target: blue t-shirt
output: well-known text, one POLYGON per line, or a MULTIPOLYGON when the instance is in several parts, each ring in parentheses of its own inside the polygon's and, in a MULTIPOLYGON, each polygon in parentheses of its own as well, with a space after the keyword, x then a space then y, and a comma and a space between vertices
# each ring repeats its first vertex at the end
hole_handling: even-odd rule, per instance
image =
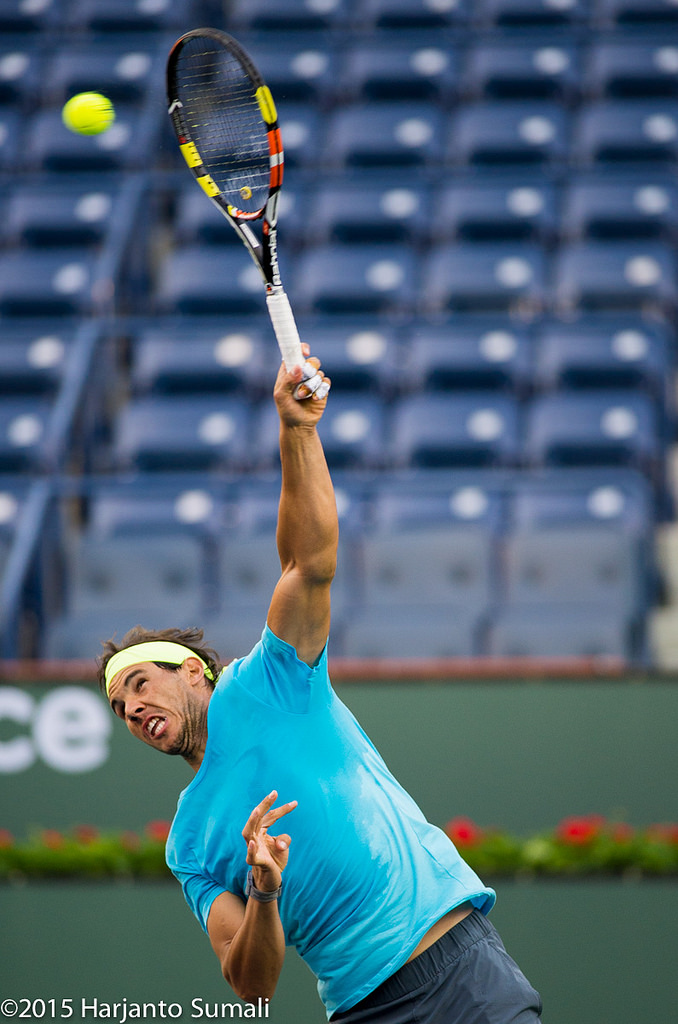
POLYGON ((356 1004, 404 964, 428 929, 444 914, 467 899, 487 914, 496 898, 459 855, 449 838, 425 819, 420 809, 389 772, 382 758, 329 683, 326 650, 314 668, 299 660, 293 648, 265 628, 261 640, 248 656, 231 663, 219 679, 208 708, 208 739, 201 768, 180 797, 167 844, 167 864, 181 883, 187 901, 205 930, 212 901, 225 890, 244 898, 248 868, 242 830, 253 808, 274 788, 280 804, 297 799, 299 806, 278 822, 277 832, 289 832, 292 840, 278 907, 287 944, 294 946, 318 979, 318 990, 329 1017, 356 1004))

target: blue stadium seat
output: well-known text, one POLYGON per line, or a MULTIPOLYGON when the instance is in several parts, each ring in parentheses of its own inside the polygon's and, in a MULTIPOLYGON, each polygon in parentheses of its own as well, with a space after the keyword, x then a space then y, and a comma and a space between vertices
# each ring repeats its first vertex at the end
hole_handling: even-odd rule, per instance
POLYGON ((315 241, 349 243, 387 243, 414 242, 420 240, 424 230, 423 221, 428 205, 428 190, 419 183, 403 181, 389 185, 383 182, 349 178, 348 182, 320 186, 312 202, 309 220, 312 236, 315 241))
MULTIPOLYGON (((323 416, 319 431, 328 463, 332 469, 369 468, 382 468, 387 459, 385 410, 383 402, 378 396, 361 392, 341 392, 334 395, 323 416)), ((270 401, 265 401, 259 412, 256 451, 261 469, 279 466, 279 422, 277 412, 270 401)))
POLYGON ((84 314, 92 308, 91 290, 93 273, 91 252, 78 248, 40 251, 19 251, 0 256, 0 313, 9 316, 60 316, 84 314))
POLYGON ((191 23, 194 5, 193 0, 155 0, 151 3, 140 0, 73 0, 69 7, 69 27, 74 28, 86 28, 93 32, 106 33, 159 32, 178 29, 191 23))
POLYGON ((241 245, 234 247, 189 246, 169 254, 160 267, 155 301, 160 311, 175 314, 246 314, 266 311, 263 278, 241 245))
POLYGON ((352 167, 423 167, 441 159, 444 122, 443 113, 433 105, 418 103, 390 103, 370 106, 350 106, 340 109, 331 115, 326 144, 325 158, 328 163, 352 167))
POLYGON ((10 193, 5 216, 7 237, 14 245, 25 245, 38 248, 57 246, 89 246, 104 242, 113 225, 117 188, 109 183, 100 185, 91 182, 87 185, 75 186, 71 184, 64 185, 52 181, 41 184, 40 189, 24 185, 17 187, 10 193))
POLYGON ((24 129, 24 121, 18 108, 12 107, 1 107, 0 112, 0 170, 7 171, 15 170, 19 156, 22 152, 24 129))
POLYGON ((505 539, 504 566, 505 600, 508 607, 585 606, 636 614, 646 606, 649 595, 648 581, 641 543, 637 537, 608 523, 576 524, 569 523, 563 526, 532 527, 528 530, 512 533, 505 539))
POLYGON ((585 79, 586 90, 593 96, 615 99, 625 99, 655 97, 676 97, 678 93, 678 49, 668 40, 641 40, 607 41, 603 39, 591 48, 585 79))
POLYGON ((141 332, 134 342, 132 350, 131 383, 136 393, 151 392, 169 394, 209 392, 247 392, 258 395, 265 383, 270 385, 277 369, 271 328, 264 338, 264 329, 220 323, 206 326, 190 319, 185 322, 180 318, 166 327, 150 327, 141 332))
POLYGON ((580 22, 589 14, 590 0, 481 0, 480 8, 482 17, 492 25, 515 28, 546 27, 557 27, 575 25, 580 22))
POLYGON ((558 104, 540 101, 530 102, 500 102, 463 105, 452 120, 447 149, 447 158, 455 163, 490 165, 534 164, 547 165, 563 160, 567 155, 568 118, 564 108, 558 104))
POLYGON ((248 432, 250 415, 247 403, 240 397, 209 397, 162 397, 142 398, 131 402, 119 413, 115 426, 113 456, 115 467, 155 470, 195 470, 219 467, 241 468, 248 463, 250 443, 248 432))
POLYGON ((437 606, 405 606, 397 608, 356 608, 350 615, 340 634, 340 654, 354 658, 469 658, 480 653, 480 636, 483 618, 478 612, 461 607, 450 608, 437 606))
POLYGON ((284 149, 285 168, 306 167, 318 164, 321 152, 324 124, 319 112, 306 104, 277 102, 278 117, 284 149))
POLYGON ((135 109, 127 105, 117 107, 115 123, 104 133, 96 136, 77 135, 67 129, 62 121, 60 110, 52 109, 41 110, 31 119, 27 132, 25 158, 27 165, 34 170, 69 172, 118 171, 144 167, 151 161, 154 143, 154 133, 149 130, 148 120, 135 109))
POLYGON ((563 392, 534 399, 527 416, 525 452, 535 465, 628 465, 649 469, 661 454, 656 409, 652 400, 645 395, 632 391, 563 392))
POLYGON ((661 399, 673 370, 673 356, 670 349, 670 339, 666 325, 627 318, 591 318, 574 323, 547 322, 539 330, 535 350, 537 354, 535 376, 536 384, 544 389, 571 388, 636 388, 649 390, 661 399))
POLYGON ((470 241, 503 241, 524 240, 549 241, 556 229, 556 190, 548 180, 537 178, 507 183, 475 183, 457 182, 445 186, 436 206, 437 215, 431 229, 434 238, 444 241, 453 238, 470 241))
POLYGON ((0 43, 0 105, 16 105, 25 109, 37 101, 42 83, 43 59, 37 48, 31 44, 30 37, 25 40, 15 38, 11 41, 5 38, 0 43))
POLYGON ((405 339, 406 360, 403 369, 403 386, 427 391, 477 389, 507 389, 517 394, 525 393, 530 384, 533 371, 532 343, 525 329, 511 327, 502 322, 465 323, 460 317, 459 322, 453 321, 441 326, 415 325, 405 339))
POLYGON ((66 373, 75 330, 50 323, 41 330, 34 326, 30 329, 20 326, 14 327, 6 321, 2 330, 2 341, 0 345, 0 392, 4 395, 53 395, 59 389, 66 373))
POLYGON ((468 52, 463 79, 463 89, 468 96, 490 100, 561 100, 570 101, 577 95, 580 71, 579 51, 569 42, 542 40, 530 43, 482 42, 471 47, 468 52))
POLYGON ((424 311, 473 310, 484 312, 517 308, 536 310, 541 308, 545 300, 545 257, 542 249, 531 243, 492 243, 482 244, 464 243, 457 245, 440 246, 433 248, 423 266, 422 307, 424 311))
POLYGON ((312 341, 313 354, 321 358, 323 372, 331 379, 333 400, 338 391, 370 391, 387 396, 399 387, 403 357, 397 331, 379 319, 362 318, 358 321, 343 322, 343 318, 311 318, 308 322, 301 318, 298 324, 301 337, 312 341))
POLYGON ((573 126, 573 155, 585 163, 649 161, 674 163, 678 156, 678 103, 671 100, 655 100, 615 102, 610 101, 594 102, 581 108, 573 126))
POLYGON ((64 0, 46 0, 38 4, 28 4, 23 0, 3 0, 0 10, 0 36, 22 33, 37 34, 61 27, 65 5, 64 0))
POLYGON ((417 292, 417 269, 416 258, 410 247, 403 245, 382 246, 368 245, 336 246, 329 245, 306 249, 296 265, 291 291, 294 303, 303 308, 320 312, 353 314, 408 310, 412 308, 417 292))
POLYGON ((206 545, 210 538, 215 538, 224 530, 228 515, 228 502, 218 486, 204 477, 169 474, 141 474, 132 479, 114 479, 95 483, 87 492, 88 532, 93 539, 122 536, 164 536, 197 535, 206 545))
POLYGON ((433 3, 428 0, 363 0, 359 8, 359 16, 366 27, 372 28, 406 30, 419 29, 437 29, 458 26, 464 22, 469 12, 469 0, 437 0, 433 3))
POLYGON ((29 472, 43 469, 44 449, 48 437, 52 405, 48 400, 33 396, 15 397, 4 397, 0 405, 0 472, 5 473, 29 472))
POLYGON ((672 0, 600 0, 598 14, 604 26, 612 25, 662 28, 668 26, 675 25, 678 20, 678 11, 672 0))
POLYGON ((318 3, 311 0, 278 0, 274 5, 268 0, 237 0, 229 10, 229 16, 235 29, 239 31, 245 30, 278 31, 295 31, 302 32, 338 28, 345 22, 347 15, 347 0, 327 0, 323 3, 318 3))
POLYGON ((677 302, 675 261, 672 247, 659 242, 575 242, 561 247, 556 257, 554 269, 554 285, 556 301, 559 307, 565 310, 576 308, 588 309, 629 310, 653 305, 657 308, 672 310, 677 302))
POLYGON ((46 68, 44 85, 45 95, 55 105, 80 92, 95 91, 103 93, 115 104, 134 104, 143 101, 159 70, 160 61, 166 55, 154 37, 147 41, 136 37, 130 39, 123 37, 113 45, 107 38, 71 43, 59 48, 46 68))
POLYGON ((519 417, 518 404, 514 398, 493 392, 477 392, 456 394, 418 394, 401 399, 394 410, 391 437, 392 456, 395 463, 404 466, 505 466, 515 464, 520 454, 519 417))
POLYGON ((635 178, 616 181, 609 173, 581 180, 573 177, 566 188, 563 202, 562 231, 571 238, 612 239, 672 239, 678 229, 678 191, 675 181, 664 175, 636 174, 635 178))
POLYGON ((293 33, 290 37, 280 34, 272 41, 263 34, 255 34, 251 41, 245 40, 245 47, 264 74, 267 84, 276 100, 286 103, 307 103, 317 105, 328 102, 337 88, 338 64, 336 55, 324 37, 321 45, 305 35, 300 37, 293 33))
POLYGON ((453 472, 420 469, 387 476, 377 481, 365 499, 368 509, 366 516, 371 526, 379 532, 425 531, 429 528, 459 530, 464 527, 470 527, 488 536, 497 536, 504 529, 507 509, 507 495, 491 469, 453 472))
POLYGON ((490 627, 488 637, 488 650, 490 655, 499 657, 615 659, 622 662, 636 660, 638 650, 637 625, 624 614, 604 609, 581 606, 577 608, 537 608, 501 610, 495 617, 490 627))
POLYGON ((509 500, 511 526, 517 532, 531 533, 553 527, 562 529, 577 526, 606 526, 645 540, 652 535, 655 513, 654 499, 648 479, 635 470, 626 468, 612 469, 597 467, 591 470, 573 469, 559 469, 540 474, 537 480, 530 475, 517 482, 509 500))
POLYGON ((339 80, 341 94, 352 101, 380 102, 448 102, 454 94, 457 76, 455 54, 446 46, 442 46, 433 38, 423 43, 417 39, 405 39, 385 45, 380 41, 354 44, 346 55, 339 80))

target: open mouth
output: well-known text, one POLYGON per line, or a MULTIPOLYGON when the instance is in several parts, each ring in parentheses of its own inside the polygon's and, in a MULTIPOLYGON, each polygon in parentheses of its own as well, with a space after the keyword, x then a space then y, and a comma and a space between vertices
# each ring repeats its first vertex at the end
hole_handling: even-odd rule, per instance
POLYGON ((156 739, 163 734, 167 725, 167 721, 166 717, 154 715, 152 716, 144 723, 143 730, 146 736, 151 739, 156 739))

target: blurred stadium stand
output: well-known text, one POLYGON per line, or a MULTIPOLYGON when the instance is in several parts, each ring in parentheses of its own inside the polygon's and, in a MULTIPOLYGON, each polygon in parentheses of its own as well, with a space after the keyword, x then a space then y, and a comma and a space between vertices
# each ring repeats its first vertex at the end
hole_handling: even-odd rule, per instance
POLYGON ((678 202, 678 6, 669 0, 276 0, 48 0, 32 4, 9 0, 0 6, 0 648, 3 657, 93 658, 101 639, 134 625, 204 624, 216 646, 239 654, 258 637, 276 572, 277 424, 269 396, 278 361, 258 275, 232 230, 190 181, 169 129, 164 96, 164 59, 178 33, 210 23, 240 37, 260 65, 278 103, 287 163, 280 224, 282 270, 303 336, 312 342, 334 384, 321 432, 335 479, 342 527, 332 652, 349 657, 594 657, 657 667, 678 666, 678 545, 675 422, 678 202), (102 137, 75 137, 61 124, 60 105, 75 92, 93 88, 116 103, 116 124, 102 137))

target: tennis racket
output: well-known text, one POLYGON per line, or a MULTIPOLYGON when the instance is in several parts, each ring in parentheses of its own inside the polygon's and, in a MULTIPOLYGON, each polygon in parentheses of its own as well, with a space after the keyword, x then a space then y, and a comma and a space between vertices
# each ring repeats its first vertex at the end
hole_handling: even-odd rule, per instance
POLYGON ((330 387, 312 365, 305 362, 293 313, 281 281, 278 261, 277 212, 285 162, 274 99, 253 62, 236 40, 219 30, 203 27, 184 34, 171 48, 167 65, 167 85, 168 111, 183 155, 198 184, 234 228, 261 273, 266 289, 266 305, 287 370, 302 366, 305 387, 324 398, 330 387), (256 236, 252 224, 262 220, 261 241, 256 236))

